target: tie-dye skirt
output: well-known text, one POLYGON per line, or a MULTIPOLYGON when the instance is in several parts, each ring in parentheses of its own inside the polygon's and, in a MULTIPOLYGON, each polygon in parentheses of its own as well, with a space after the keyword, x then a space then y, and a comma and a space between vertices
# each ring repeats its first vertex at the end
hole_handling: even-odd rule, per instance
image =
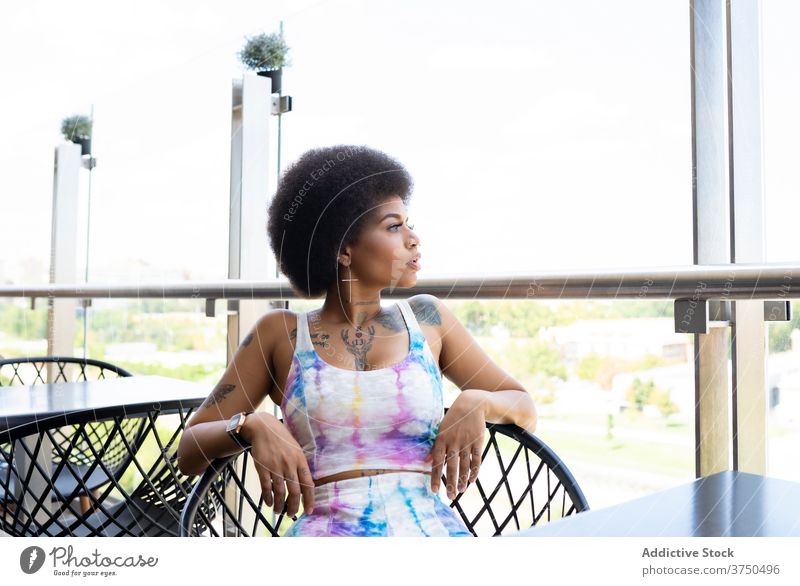
POLYGON ((283 537, 302 536, 473 536, 457 512, 445 504, 431 489, 431 475, 417 472, 391 472, 334 481, 315 487, 315 501, 312 515, 303 511, 285 533, 283 537))

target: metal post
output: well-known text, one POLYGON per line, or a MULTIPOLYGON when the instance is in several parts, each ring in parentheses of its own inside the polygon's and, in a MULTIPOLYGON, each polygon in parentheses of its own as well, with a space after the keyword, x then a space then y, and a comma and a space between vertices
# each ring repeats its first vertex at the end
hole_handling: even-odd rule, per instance
MULTIPOLYGON (((66 142, 55 148, 54 180, 51 228, 51 245, 50 284, 77 282, 77 271, 79 191, 78 173, 81 167, 81 146, 70 142, 66 142)), ((76 299, 60 298, 51 298, 49 302, 48 321, 48 355, 72 355, 74 351, 75 319, 76 299)))
MULTIPOLYGON (((693 196, 694 264, 717 264, 729 262, 730 230, 727 190, 726 119, 725 14, 721 0, 690 0, 690 27, 693 196)), ((728 337, 727 327, 714 327, 705 334, 694 334, 695 357, 695 464, 697 477, 709 475, 729 468, 729 425, 727 357, 728 337)))
MULTIPOLYGON (((733 236, 730 261, 737 263, 763 263, 765 259, 765 220, 762 172, 762 141, 760 0, 727 0, 726 6, 728 29, 728 90, 730 181, 730 194, 733 236)), ((733 469, 763 475, 767 474, 767 394, 766 371, 767 340, 764 319, 764 303, 757 300, 735 300, 733 304, 732 351, 733 469)))
MULTIPOLYGON (((81 167, 81 146, 69 141, 55 147, 51 236, 50 284, 77 282, 77 270, 79 191, 78 173, 81 167)), ((14 457, 16 466, 21 478, 31 475, 24 495, 20 495, 24 501, 23 506, 29 510, 34 510, 34 501, 49 493, 48 483, 52 464, 52 444, 47 436, 43 436, 37 462, 46 475, 33 466, 22 444, 26 444, 32 452, 38 440, 37 436, 20 439, 16 446, 14 457)), ((73 355, 74 350, 76 298, 51 298, 48 304, 48 355, 73 355)), ((46 522, 52 514, 51 498, 42 498, 43 505, 34 516, 41 522, 46 522)), ((53 382, 57 372, 55 364, 47 364, 47 381, 53 382)))
MULTIPOLYGON (((276 269, 265 232, 269 185, 269 147, 272 104, 272 79, 254 74, 245 74, 242 80, 234 80, 232 88, 231 165, 229 245, 229 279, 264 280, 271 278, 276 269)), ((269 301, 261 299, 242 299, 229 302, 228 316, 227 362, 230 363, 243 338, 270 307, 269 301)), ((247 475, 247 489, 252 494, 260 494, 259 476, 253 468, 247 475)), ((275 407, 266 399, 253 410, 275 412, 275 407)), ((254 516, 247 514, 242 519, 243 526, 254 526, 254 516)), ((227 492, 234 499, 238 498, 234 489, 227 492)))

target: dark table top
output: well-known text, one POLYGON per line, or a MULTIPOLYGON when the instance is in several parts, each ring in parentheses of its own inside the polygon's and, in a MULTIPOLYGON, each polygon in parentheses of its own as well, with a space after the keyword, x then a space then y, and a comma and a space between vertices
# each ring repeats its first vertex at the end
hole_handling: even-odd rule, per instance
POLYGON ((0 432, 10 432, 13 437, 29 435, 32 427, 41 424, 47 428, 86 421, 156 411, 169 411, 199 406, 211 392, 211 386, 161 376, 147 375, 78 382, 42 384, 26 386, 10 386, 0 388, 0 432))
POLYGON ((716 537, 800 536, 800 483, 729 470, 698 479, 690 483, 655 493, 632 501, 601 509, 581 513, 537 527, 533 527, 510 535, 526 537, 577 536, 681 536, 716 537))

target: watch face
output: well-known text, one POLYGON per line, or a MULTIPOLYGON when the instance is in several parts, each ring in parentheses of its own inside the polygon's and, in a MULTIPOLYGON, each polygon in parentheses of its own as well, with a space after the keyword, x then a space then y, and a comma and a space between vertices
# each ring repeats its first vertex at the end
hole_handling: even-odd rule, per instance
POLYGON ((235 430, 239 423, 241 417, 240 414, 238 414, 234 416, 229 421, 226 428, 227 431, 231 431, 235 430))

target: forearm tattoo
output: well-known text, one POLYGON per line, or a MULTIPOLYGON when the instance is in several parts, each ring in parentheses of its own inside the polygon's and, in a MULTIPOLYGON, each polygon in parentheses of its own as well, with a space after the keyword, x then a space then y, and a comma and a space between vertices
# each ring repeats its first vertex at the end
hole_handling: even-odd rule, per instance
POLYGON ((210 395, 205 401, 203 405, 207 408, 220 403, 235 389, 235 384, 220 383, 215 388, 210 395))

